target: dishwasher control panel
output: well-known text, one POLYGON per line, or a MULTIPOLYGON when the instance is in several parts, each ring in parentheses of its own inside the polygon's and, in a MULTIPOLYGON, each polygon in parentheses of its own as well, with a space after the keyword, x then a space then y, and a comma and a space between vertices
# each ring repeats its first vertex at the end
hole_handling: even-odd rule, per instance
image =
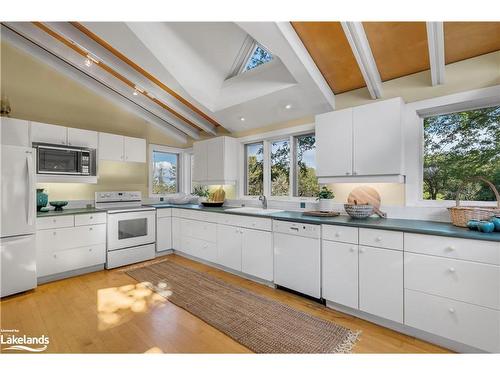
POLYGON ((320 225, 302 223, 294 222, 273 220, 273 231, 277 233, 281 233, 300 236, 310 238, 315 238, 319 239, 321 233, 320 229, 320 225))

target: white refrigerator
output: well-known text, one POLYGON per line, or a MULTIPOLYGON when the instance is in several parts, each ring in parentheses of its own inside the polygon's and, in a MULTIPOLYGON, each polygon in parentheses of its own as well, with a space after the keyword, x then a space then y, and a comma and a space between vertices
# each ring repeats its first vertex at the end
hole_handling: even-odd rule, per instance
POLYGON ((36 264, 35 224, 36 208, 35 181, 35 152, 33 148, 9 145, 0 145, 1 151, 0 162, 1 168, 0 172, 1 180, 0 200, 1 204, 0 233, 0 250, 1 254, 0 263, 0 296, 3 297, 35 288, 37 283, 36 264))

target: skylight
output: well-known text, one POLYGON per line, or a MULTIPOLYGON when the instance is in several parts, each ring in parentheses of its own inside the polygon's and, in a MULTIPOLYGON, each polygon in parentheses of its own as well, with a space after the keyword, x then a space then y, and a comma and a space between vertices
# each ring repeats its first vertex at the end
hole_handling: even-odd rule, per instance
POLYGON ((255 68, 272 60, 273 58, 272 54, 259 44, 257 44, 247 61, 242 71, 243 72, 254 69, 255 68))

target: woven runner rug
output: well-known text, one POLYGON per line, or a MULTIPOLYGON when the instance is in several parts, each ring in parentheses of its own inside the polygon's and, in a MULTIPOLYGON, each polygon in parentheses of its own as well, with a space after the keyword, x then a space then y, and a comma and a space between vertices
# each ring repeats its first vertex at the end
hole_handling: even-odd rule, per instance
POLYGON ((360 332, 351 330, 332 322, 319 318, 258 294, 247 289, 234 286, 209 275, 167 260, 126 271, 126 273, 140 282, 144 282, 150 288, 176 305, 186 310, 253 351, 257 353, 349 353, 357 340, 360 332))

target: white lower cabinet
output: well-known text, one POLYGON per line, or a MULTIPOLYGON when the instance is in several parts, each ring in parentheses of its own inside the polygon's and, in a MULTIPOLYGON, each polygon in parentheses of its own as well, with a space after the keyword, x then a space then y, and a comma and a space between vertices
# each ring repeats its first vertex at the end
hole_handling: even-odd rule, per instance
POLYGON ((387 319, 397 322, 403 323, 403 251, 383 249, 365 246, 360 246, 359 251, 359 310, 387 319))
POLYGON ((271 232, 249 229, 242 229, 241 271, 245 273, 268 281, 273 281, 273 257, 272 236, 271 232))
POLYGON ((174 250, 178 250, 182 251, 181 244, 181 230, 180 223, 181 219, 178 217, 172 216, 171 220, 172 220, 171 224, 172 232, 172 247, 174 250))
POLYGON ((230 268, 234 270, 241 271, 242 267, 242 229, 237 227, 217 224, 217 263, 223 266, 230 268))
POLYGON ((156 243, 156 251, 158 252, 172 249, 173 246, 172 241, 172 217, 157 217, 157 225, 156 232, 157 236, 156 243))
POLYGON ((359 307, 358 302, 358 245, 354 244, 329 241, 322 241, 322 297, 330 301, 356 309, 359 307))

